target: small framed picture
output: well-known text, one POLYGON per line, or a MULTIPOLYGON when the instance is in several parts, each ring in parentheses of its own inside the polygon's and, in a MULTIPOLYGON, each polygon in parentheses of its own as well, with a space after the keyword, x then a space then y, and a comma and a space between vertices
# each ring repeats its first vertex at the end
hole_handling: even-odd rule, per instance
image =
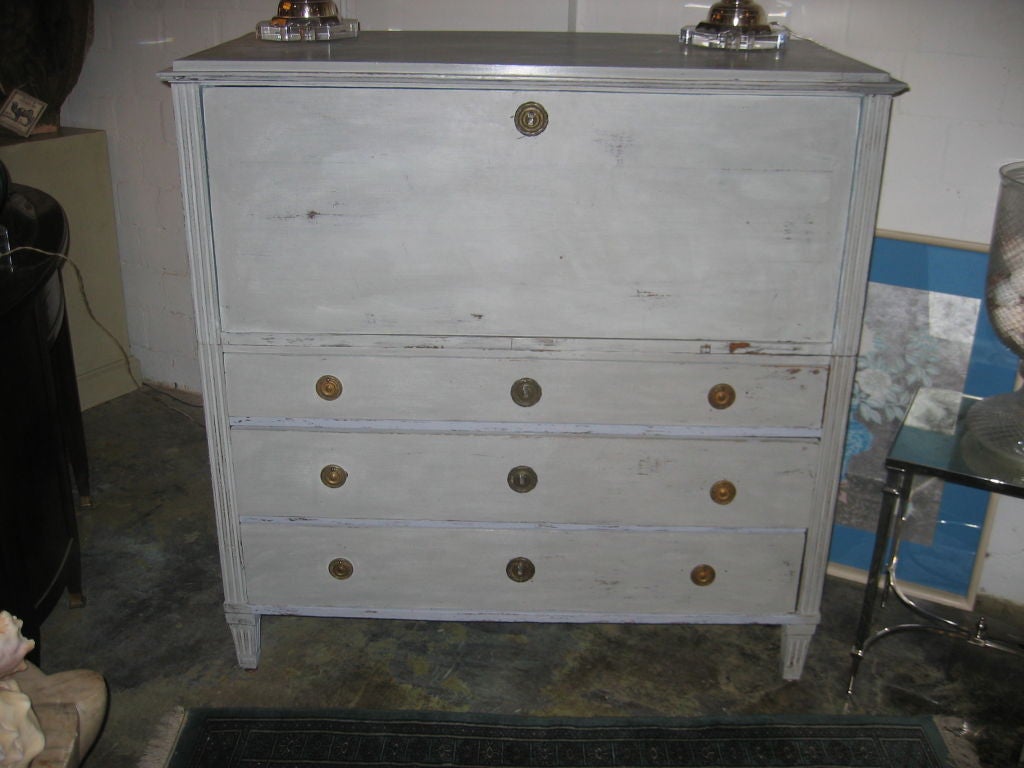
POLYGON ((39 120, 47 105, 46 103, 19 90, 13 89, 10 93, 0 109, 0 126, 9 130, 23 137, 28 137, 39 120))

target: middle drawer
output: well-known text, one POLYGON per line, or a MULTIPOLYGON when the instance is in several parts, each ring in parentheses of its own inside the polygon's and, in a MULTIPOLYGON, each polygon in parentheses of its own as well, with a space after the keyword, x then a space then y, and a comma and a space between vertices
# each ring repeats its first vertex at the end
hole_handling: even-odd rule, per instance
POLYGON ((669 526, 756 527, 807 527, 812 499, 818 442, 800 439, 729 440, 489 435, 389 434, 249 429, 231 430, 231 452, 235 495, 239 508, 252 517, 298 517, 336 519, 385 519, 669 526))

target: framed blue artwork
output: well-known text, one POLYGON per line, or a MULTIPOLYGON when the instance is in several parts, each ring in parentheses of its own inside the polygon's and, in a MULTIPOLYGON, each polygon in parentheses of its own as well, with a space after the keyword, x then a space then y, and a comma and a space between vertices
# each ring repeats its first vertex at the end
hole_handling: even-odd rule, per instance
MULTIPOLYGON (((985 253, 880 237, 874 243, 862 341, 856 374, 830 556, 832 563, 866 572, 869 565, 885 472, 884 459, 916 390, 922 386, 951 389, 982 397, 1012 390, 1019 360, 998 340, 985 312, 983 300, 988 257, 985 253)), ((990 494, 927 477, 914 487, 900 560, 900 581, 950 595, 954 601, 970 601, 981 545, 990 494)))

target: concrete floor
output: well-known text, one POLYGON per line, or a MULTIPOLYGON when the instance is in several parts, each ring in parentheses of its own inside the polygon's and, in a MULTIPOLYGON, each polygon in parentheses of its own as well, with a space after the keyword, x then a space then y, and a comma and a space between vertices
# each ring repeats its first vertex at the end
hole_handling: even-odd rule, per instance
MULTIPOLYGON (((201 411, 146 388, 85 413, 95 505, 80 514, 87 607, 73 611, 61 604, 44 624, 41 649, 44 671, 83 667, 100 671, 108 681, 112 703, 105 729, 86 765, 90 768, 134 768, 162 721, 178 707, 245 705, 439 710, 582 716, 631 715, 699 716, 732 713, 843 713, 955 716, 964 720, 968 740, 984 766, 1016 766, 1024 735, 1024 660, 920 634, 893 637, 876 646, 864 662, 852 707, 845 696, 849 651, 860 600, 859 586, 829 578, 819 627, 802 680, 787 684, 778 677, 779 632, 770 627, 475 624, 264 617, 261 668, 245 672, 236 666, 232 641, 219 607, 222 599, 201 411)), ((982 608, 1021 631, 1024 610, 987 601, 982 608)), ((891 607, 882 615, 896 620, 901 612, 891 607)))

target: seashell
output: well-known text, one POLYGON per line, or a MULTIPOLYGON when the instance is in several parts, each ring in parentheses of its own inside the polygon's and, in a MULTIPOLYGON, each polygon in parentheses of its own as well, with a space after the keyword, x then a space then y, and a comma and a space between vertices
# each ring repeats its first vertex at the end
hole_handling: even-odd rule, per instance
POLYGON ((26 768, 43 749, 45 741, 39 722, 31 707, 31 703, 28 696, 21 692, 13 681, 9 681, 0 692, 0 765, 4 768, 26 768))
POLYGON ((25 638, 21 632, 23 622, 6 611, 0 611, 0 678, 6 677, 17 672, 23 671, 26 667, 24 660, 25 656, 35 647, 35 641, 25 638))

